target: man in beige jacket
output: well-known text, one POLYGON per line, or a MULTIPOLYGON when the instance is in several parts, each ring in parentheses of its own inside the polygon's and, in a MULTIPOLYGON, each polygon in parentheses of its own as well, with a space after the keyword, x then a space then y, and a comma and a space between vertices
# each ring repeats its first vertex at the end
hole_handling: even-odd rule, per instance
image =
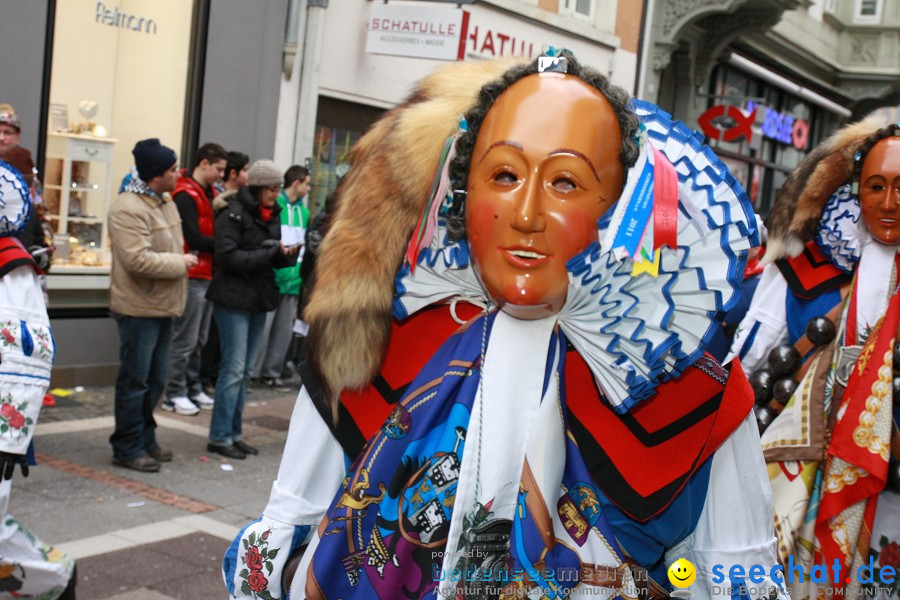
POLYGON ((109 231, 112 250, 110 309, 117 323, 120 341, 120 366, 115 389, 115 431, 110 437, 114 465, 146 472, 159 472, 160 463, 172 461, 172 452, 159 447, 156 441, 153 411, 165 387, 173 318, 182 314, 187 299, 187 269, 197 263, 197 256, 183 253, 183 239, 179 214, 169 194, 174 188, 178 175, 177 155, 154 138, 138 141, 133 150, 138 176, 128 184, 109 210, 109 231))

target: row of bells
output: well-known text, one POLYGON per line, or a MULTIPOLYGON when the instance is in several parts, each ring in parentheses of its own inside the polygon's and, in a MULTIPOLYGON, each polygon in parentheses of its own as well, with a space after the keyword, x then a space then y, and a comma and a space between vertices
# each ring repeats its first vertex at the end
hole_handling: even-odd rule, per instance
MULTIPOLYGON (((802 365, 802 358, 794 346, 784 344, 771 349, 767 358, 767 368, 757 370, 749 378, 754 394, 756 403, 754 410, 761 434, 778 415, 790 399, 797 387, 798 383, 794 376, 802 365)), ((809 320, 806 329, 806 337, 818 347, 829 344, 836 336, 836 328, 833 322, 826 317, 819 316, 809 320)), ((895 367, 892 384, 894 402, 900 402, 900 341, 893 346, 893 363, 895 367)), ((900 494, 900 461, 895 457, 890 461, 887 488, 900 494)), ((893 435, 898 434, 895 423, 893 435)))

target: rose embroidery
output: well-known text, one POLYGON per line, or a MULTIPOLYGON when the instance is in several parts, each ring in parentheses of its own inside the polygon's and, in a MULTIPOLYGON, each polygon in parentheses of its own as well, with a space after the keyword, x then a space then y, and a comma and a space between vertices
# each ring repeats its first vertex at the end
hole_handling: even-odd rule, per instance
POLYGON ((5 341, 9 345, 13 345, 15 342, 15 338, 8 328, 3 328, 0 332, 5 341))
POLYGON ((258 571, 262 569, 262 556, 259 551, 258 547, 254 546, 248 549, 246 554, 245 561, 248 567, 252 571, 258 571))
POLYGON ((258 594, 267 588, 268 581, 259 569, 251 572, 248 578, 248 583, 251 591, 258 594))
POLYGON ((877 559, 878 568, 874 570, 872 583, 863 583, 861 587, 876 590, 879 598, 900 598, 900 578, 896 577, 896 572, 900 566, 900 545, 897 540, 892 541, 882 534, 879 541, 880 550, 870 549, 870 560, 877 559), (890 569, 889 573, 893 580, 889 583, 882 583, 881 570, 886 568, 890 569))
POLYGON ((9 424, 11 428, 17 429, 21 429, 25 424, 26 420, 24 415, 19 412, 15 412, 9 419, 9 424))
POLYGON ((881 551, 879 559, 879 563, 881 567, 888 567, 886 566, 895 567, 900 565, 900 546, 895 540, 886 545, 883 545, 881 551))
POLYGON ((33 423, 33 419, 26 416, 23 412, 27 406, 27 402, 21 402, 18 406, 14 404, 11 394, 8 394, 4 397, 0 397, 0 435, 15 433, 16 439, 29 434, 30 427, 33 423))
POLYGON ((277 555, 280 549, 276 548, 271 550, 268 547, 268 539, 272 530, 267 530, 257 537, 255 532, 251 533, 248 538, 241 540, 245 550, 242 560, 246 567, 240 571, 239 575, 242 580, 241 585, 242 592, 246 595, 263 600, 276 600, 268 590, 268 580, 266 575, 271 576, 274 567, 272 561, 277 555))
POLYGON ((36 343, 36 348, 38 355, 48 361, 52 361, 54 353, 51 336, 49 331, 46 327, 39 325, 35 326, 29 326, 32 338, 36 343))

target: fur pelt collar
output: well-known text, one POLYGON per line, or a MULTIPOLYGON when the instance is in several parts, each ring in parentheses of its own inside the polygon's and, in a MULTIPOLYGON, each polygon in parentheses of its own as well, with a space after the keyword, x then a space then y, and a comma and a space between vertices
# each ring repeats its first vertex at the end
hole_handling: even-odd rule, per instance
POLYGON ((217 214, 228 207, 228 201, 237 194, 238 190, 226 190, 216 196, 213 200, 212 206, 215 214, 217 214))
POLYGON ((475 103, 481 87, 497 78, 522 59, 502 59, 495 61, 448 64, 421 81, 404 103, 387 113, 356 144, 350 154, 351 168, 337 190, 336 212, 321 247, 316 266, 316 283, 303 316, 309 325, 308 343, 310 363, 328 392, 333 406, 338 392, 363 387, 377 374, 388 342, 394 281, 412 230, 426 202, 445 140, 457 130, 459 118, 475 103))
POLYGON ((853 170, 853 156, 868 138, 886 124, 876 117, 844 126, 810 152, 788 177, 777 193, 772 210, 766 220, 768 231, 768 243, 763 262, 771 262, 785 256, 797 256, 802 252, 804 244, 814 238, 824 206, 833 193, 851 178, 853 170))

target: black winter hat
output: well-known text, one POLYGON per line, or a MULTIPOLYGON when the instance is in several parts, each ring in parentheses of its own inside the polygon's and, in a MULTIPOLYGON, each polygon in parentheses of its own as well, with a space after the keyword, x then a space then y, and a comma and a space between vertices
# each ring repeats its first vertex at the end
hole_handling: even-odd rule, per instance
POLYGON ((138 141, 131 153, 135 156, 135 163, 140 179, 146 182, 163 173, 178 161, 175 151, 161 144, 157 137, 138 141))

